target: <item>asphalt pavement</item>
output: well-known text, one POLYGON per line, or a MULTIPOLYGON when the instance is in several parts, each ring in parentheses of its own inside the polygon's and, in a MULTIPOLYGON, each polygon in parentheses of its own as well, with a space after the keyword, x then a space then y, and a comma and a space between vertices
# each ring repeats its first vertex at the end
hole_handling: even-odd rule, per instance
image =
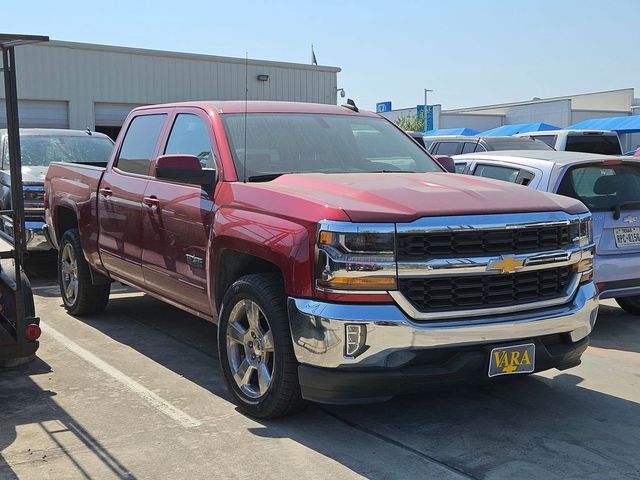
POLYGON ((324 479, 361 478, 384 479, 511 479, 516 478, 575 479, 640 479, 640 319, 626 314, 611 301, 604 301, 591 344, 578 368, 509 379, 477 387, 458 387, 395 399, 381 404, 346 407, 311 406, 297 416, 271 421, 257 421, 239 413, 225 389, 215 347, 215 326, 126 287, 116 285, 106 313, 80 319, 67 315, 61 305, 53 265, 32 273, 37 311, 43 322, 43 337, 37 360, 21 367, 0 372, 0 479, 267 479, 324 479))

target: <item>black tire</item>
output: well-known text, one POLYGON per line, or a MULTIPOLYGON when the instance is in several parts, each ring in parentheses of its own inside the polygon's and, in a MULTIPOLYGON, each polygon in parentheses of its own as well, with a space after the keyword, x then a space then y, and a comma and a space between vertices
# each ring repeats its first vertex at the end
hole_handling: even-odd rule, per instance
POLYGON ((110 283, 94 285, 91 277, 90 268, 85 258, 81 247, 78 229, 69 229, 64 233, 60 242, 58 254, 58 278, 61 296, 66 310, 72 315, 83 315, 101 312, 106 308, 109 299, 110 289, 110 283), (63 257, 69 254, 65 251, 68 247, 75 258, 75 271, 76 287, 74 291, 74 295, 70 295, 66 290, 64 285, 69 277, 63 271, 63 257))
POLYGON ((640 315, 640 296, 633 296, 629 297, 623 297, 615 299, 619 306, 627 312, 636 315, 640 315))
MULTIPOLYGON (((242 277, 233 284, 224 295, 218 327, 218 348, 220 361, 226 383, 240 409, 251 416, 264 419, 275 418, 291 414, 303 408, 305 404, 301 397, 297 369, 298 365, 293 351, 286 305, 286 297, 283 291, 281 278, 277 275, 269 274, 253 274, 242 277), (233 366, 229 354, 227 335, 231 315, 235 308, 241 308, 245 301, 254 302, 260 309, 260 322, 269 327, 272 334, 273 346, 272 353, 264 354, 266 366, 268 361, 272 370, 271 381, 266 391, 256 398, 243 391, 234 378, 231 370, 233 366)), ((231 349, 237 348, 239 351, 243 348, 232 343, 231 349)), ((258 375, 257 368, 254 375, 258 375)))
MULTIPOLYGON (((10 260, 2 260, 2 270, 0 274, 2 281, 0 281, 0 303, 3 313, 7 320, 15 326, 15 299, 12 286, 15 286, 15 280, 16 280, 14 263, 10 260)), ((30 317, 35 317, 35 306, 31 284, 25 273, 21 271, 21 276, 25 307, 25 316, 30 317)), ((29 362, 35 359, 35 354, 29 356, 4 360, 0 360, 0 367, 5 368, 9 368, 21 365, 29 362)))

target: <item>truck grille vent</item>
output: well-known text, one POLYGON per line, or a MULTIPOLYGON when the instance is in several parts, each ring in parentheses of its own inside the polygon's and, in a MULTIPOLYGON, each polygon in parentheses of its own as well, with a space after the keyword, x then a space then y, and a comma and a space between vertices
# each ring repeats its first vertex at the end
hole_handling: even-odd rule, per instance
POLYGON ((555 298, 564 295, 572 278, 570 266, 510 274, 480 275, 467 276, 399 279, 399 291, 421 312, 442 310, 486 308, 519 304, 525 302, 535 302, 555 298))
POLYGON ((567 225, 559 226, 516 229, 441 232, 427 233, 400 233, 397 237, 397 253, 399 261, 410 261, 427 260, 431 258, 446 258, 454 256, 481 256, 505 253, 509 254, 530 252, 542 249, 557 249, 567 246, 572 242, 571 227, 567 225))

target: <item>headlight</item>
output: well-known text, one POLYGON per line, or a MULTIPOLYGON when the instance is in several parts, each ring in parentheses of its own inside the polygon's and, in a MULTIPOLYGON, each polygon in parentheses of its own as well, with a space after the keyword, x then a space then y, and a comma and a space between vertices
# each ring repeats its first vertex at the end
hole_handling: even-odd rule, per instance
POLYGON ((336 290, 383 291, 396 289, 396 267, 394 251, 394 235, 395 229, 393 224, 377 224, 367 225, 336 222, 327 222, 320 225, 318 236, 316 272, 316 287, 323 289, 336 290))
POLYGON ((580 246, 585 246, 589 245, 593 243, 592 217, 589 215, 580 219, 578 223, 574 225, 574 237, 573 239, 574 243, 580 246))

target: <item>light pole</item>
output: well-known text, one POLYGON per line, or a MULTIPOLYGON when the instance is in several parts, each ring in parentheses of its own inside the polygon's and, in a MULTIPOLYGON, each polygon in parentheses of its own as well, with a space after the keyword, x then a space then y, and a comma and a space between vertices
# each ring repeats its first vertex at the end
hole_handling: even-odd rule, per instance
POLYGON ((424 108, 423 113, 424 117, 423 128, 423 132, 427 133, 427 107, 428 103, 427 102, 427 98, 428 92, 434 92, 434 90, 425 88, 424 91, 424 108))

